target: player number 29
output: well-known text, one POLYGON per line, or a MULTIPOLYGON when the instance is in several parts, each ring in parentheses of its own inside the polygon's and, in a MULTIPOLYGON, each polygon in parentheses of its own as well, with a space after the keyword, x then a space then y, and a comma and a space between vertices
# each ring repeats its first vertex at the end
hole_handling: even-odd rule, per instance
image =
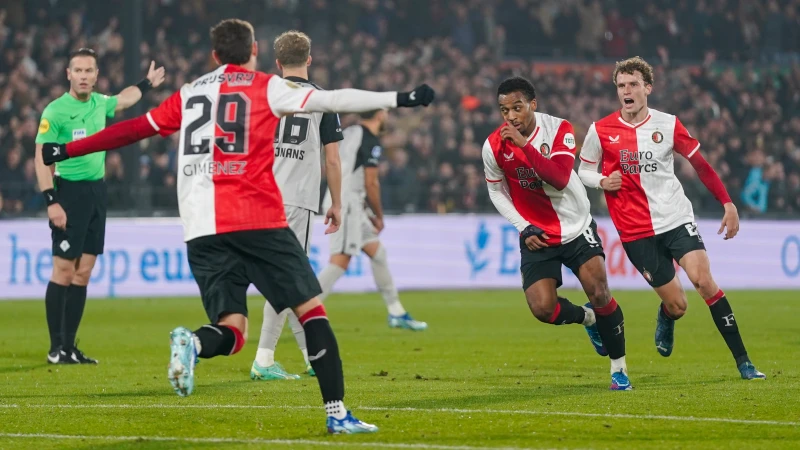
POLYGON ((222 135, 214 138, 214 144, 221 152, 235 154, 243 154, 247 152, 248 131, 246 127, 250 111, 250 99, 244 94, 239 92, 219 94, 216 120, 212 122, 212 101, 207 95, 198 95, 188 99, 185 109, 200 109, 200 116, 186 126, 183 139, 184 143, 183 153, 187 155, 210 153, 211 136, 216 134, 217 127, 222 135), (208 126, 212 127, 209 133, 208 126))

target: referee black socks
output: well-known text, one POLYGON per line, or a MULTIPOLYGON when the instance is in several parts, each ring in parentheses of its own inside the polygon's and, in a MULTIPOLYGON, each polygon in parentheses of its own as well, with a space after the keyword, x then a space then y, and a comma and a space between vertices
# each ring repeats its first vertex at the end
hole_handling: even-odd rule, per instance
POLYGON ((67 290, 64 311, 64 337, 63 346, 66 351, 72 350, 75 345, 76 334, 80 324, 85 307, 87 295, 87 287, 71 284, 67 290))
POLYGON ((64 343, 63 341, 62 324, 64 319, 66 298, 69 287, 57 284, 51 281, 47 286, 45 300, 46 315, 50 338, 50 351, 51 353, 62 347, 64 343))

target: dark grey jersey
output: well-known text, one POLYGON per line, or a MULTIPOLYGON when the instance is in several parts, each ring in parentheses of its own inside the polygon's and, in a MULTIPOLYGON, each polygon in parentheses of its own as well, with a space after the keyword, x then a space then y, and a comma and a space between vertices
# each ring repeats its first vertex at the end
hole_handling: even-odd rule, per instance
POLYGON ((361 202, 366 198, 364 167, 377 167, 383 150, 378 137, 374 135, 366 128, 361 125, 353 125, 344 130, 344 138, 340 145, 340 156, 343 174, 342 181, 343 200, 361 202))
MULTIPOLYGON (((321 163, 322 146, 342 140, 343 136, 338 115, 334 113, 303 113, 286 116, 281 119, 274 138, 275 158, 273 171, 277 184, 281 191, 284 204, 301 207, 318 213, 320 201, 321 163)), ((321 88, 306 80, 296 77, 286 77, 286 79, 306 87, 321 88)))

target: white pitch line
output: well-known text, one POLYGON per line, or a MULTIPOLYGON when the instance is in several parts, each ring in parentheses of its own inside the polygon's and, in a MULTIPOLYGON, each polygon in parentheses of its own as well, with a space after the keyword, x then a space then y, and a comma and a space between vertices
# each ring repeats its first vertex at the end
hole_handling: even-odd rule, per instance
POLYGON ((455 446, 417 443, 410 444, 400 443, 372 442, 353 442, 322 440, 298 439, 265 439, 255 438, 251 439, 231 438, 206 438, 151 436, 110 436, 88 435, 69 435, 34 433, 0 433, 0 437, 7 438, 49 439, 62 440, 89 440, 112 441, 139 441, 172 442, 245 444, 267 444, 292 446, 297 445, 303 445, 329 447, 356 447, 413 449, 448 450, 525 450, 517 447, 489 447, 455 446))
MULTIPOLYGON (((620 419, 658 420, 700 422, 710 422, 755 425, 800 426, 800 422, 788 421, 724 418, 712 417, 678 416, 639 414, 594 413, 559 411, 506 410, 488 409, 430 408, 398 407, 355 406, 352 409, 372 411, 392 411, 426 413, 493 414, 524 415, 542 415, 620 419)), ((241 409, 322 409, 322 406, 261 405, 199 404, 144 404, 140 405, 130 404, 37 404, 22 405, 12 404, 0 404, 0 408, 5 408, 86 409, 241 409)))

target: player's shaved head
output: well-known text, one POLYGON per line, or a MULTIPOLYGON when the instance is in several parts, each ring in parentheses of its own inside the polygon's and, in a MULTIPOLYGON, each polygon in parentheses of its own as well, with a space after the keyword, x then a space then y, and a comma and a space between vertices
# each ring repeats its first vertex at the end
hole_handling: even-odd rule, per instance
POLYGON ((226 64, 243 65, 249 62, 253 53, 254 35, 254 30, 252 26, 249 22, 237 19, 226 19, 211 28, 210 36, 211 34, 212 47, 220 64, 226 64))
POLYGON ((525 78, 521 77, 513 77, 505 80, 499 85, 497 92, 498 97, 510 94, 514 92, 519 92, 529 102, 536 98, 535 90, 533 84, 525 78))
POLYGON ((295 30, 291 30, 283 33, 276 38, 274 42, 274 49, 276 58, 280 65, 284 67, 291 68, 299 67, 307 65, 310 54, 311 40, 305 33, 295 30))

